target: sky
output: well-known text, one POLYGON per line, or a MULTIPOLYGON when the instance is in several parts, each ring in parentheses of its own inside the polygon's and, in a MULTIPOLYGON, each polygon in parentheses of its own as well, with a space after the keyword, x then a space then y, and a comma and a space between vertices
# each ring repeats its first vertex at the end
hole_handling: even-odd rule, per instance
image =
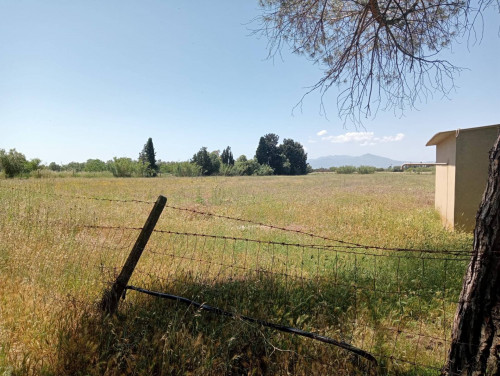
POLYGON ((117 157, 136 158, 150 136, 153 140, 157 158, 166 161, 187 161, 204 145, 210 152, 230 146, 235 156, 253 157, 260 137, 270 132, 300 142, 305 148, 310 159, 331 155, 359 155, 370 153, 402 161, 435 161, 435 147, 425 147, 426 142, 437 132, 500 123, 500 15, 492 8, 485 15, 484 29, 480 43, 461 41, 442 57, 466 69, 455 79, 456 88, 446 99, 438 93, 402 114, 380 111, 373 117, 364 119, 361 127, 338 118, 336 102, 338 89, 332 88, 324 99, 327 116, 321 111, 319 93, 306 96, 300 107, 295 107, 307 90, 322 77, 321 67, 284 49, 281 58, 268 59, 267 40, 251 33, 259 26, 254 20, 261 13, 257 0, 186 1, 152 0, 43 0, 1 0, 0 5, 0 149, 21 151, 29 159, 37 157, 45 163, 65 163, 97 158, 105 161, 117 157))

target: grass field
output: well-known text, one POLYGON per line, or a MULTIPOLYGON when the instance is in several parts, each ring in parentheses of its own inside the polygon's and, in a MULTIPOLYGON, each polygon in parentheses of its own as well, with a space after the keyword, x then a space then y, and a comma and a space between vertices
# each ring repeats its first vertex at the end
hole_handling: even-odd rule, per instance
POLYGON ((103 317, 95 305, 119 271, 159 193, 167 197, 170 207, 166 208, 132 278, 133 285, 175 294, 240 314, 325 335, 349 343, 376 355, 379 362, 378 373, 407 375, 438 374, 446 354, 452 320, 468 257, 450 252, 456 250, 471 252, 472 234, 445 231, 433 206, 434 175, 383 173, 371 175, 341 175, 325 173, 296 177, 231 177, 131 179, 75 178, 53 179, 0 180, 0 374, 87 375, 149 374, 156 375, 185 374, 201 375, 210 374, 365 374, 376 371, 368 362, 334 346, 272 330, 237 319, 217 316, 176 302, 156 299, 129 290, 116 317, 103 317), (431 250, 435 253, 380 249, 372 247, 431 250), (246 222, 205 215, 200 212, 250 220, 246 222), (371 246, 358 248, 331 239, 371 246), (261 224, 294 230, 284 232, 261 224), (304 234, 316 234, 328 240, 304 234))

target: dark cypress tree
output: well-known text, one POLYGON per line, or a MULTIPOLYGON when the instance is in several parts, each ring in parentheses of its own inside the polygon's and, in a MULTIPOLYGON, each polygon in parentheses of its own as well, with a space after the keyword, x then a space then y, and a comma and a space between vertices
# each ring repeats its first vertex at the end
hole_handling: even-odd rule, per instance
POLYGON ((224 149, 221 155, 221 160, 223 164, 230 165, 234 165, 234 158, 230 147, 229 146, 225 149, 224 149))
POLYGON ((257 146, 255 157, 258 163, 261 164, 269 164, 268 151, 267 144, 264 137, 261 137, 259 141, 258 148, 257 146))
POLYGON ((147 172, 149 176, 157 176, 158 168, 155 157, 156 152, 155 154, 152 138, 148 138, 147 143, 145 144, 143 149, 139 156, 139 160, 144 164, 147 165, 147 172))

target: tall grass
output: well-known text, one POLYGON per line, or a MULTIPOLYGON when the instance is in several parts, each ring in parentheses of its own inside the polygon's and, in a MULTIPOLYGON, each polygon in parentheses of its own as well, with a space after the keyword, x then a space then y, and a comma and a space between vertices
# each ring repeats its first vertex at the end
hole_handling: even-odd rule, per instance
MULTIPOLYGON (((87 228, 81 225, 140 228, 151 209, 151 204, 80 199, 75 196, 154 201, 159 194, 167 195, 170 205, 237 217, 356 243, 389 247, 447 250, 471 248, 471 234, 445 231, 433 207, 433 176, 404 174, 345 175, 316 174, 296 177, 230 177, 142 179, 37 179, 0 181, 0 372, 15 374, 253 374, 365 374, 374 371, 369 364, 334 347, 197 310, 177 303, 155 299, 129 291, 117 317, 103 317, 94 305, 116 275, 137 235, 136 230, 87 228)), ((319 256, 310 249, 276 245, 266 249, 245 241, 205 240, 183 235, 154 234, 131 282, 155 290, 171 292, 239 313, 320 333, 350 342, 380 355, 381 374, 436 374, 436 370, 411 364, 415 363, 440 367, 447 347, 440 339, 448 336, 466 260, 423 260, 417 257, 389 257, 381 251, 377 256, 322 252, 319 256), (227 263, 245 268, 213 267, 227 263), (392 362, 390 355, 410 362, 392 362), (399 290, 400 294, 380 293, 399 290), (413 332, 424 337, 411 338, 413 332)), ((157 229, 246 238, 295 244, 316 242, 312 238, 296 233, 284 232, 249 223, 235 222, 167 208, 158 222, 157 229)))

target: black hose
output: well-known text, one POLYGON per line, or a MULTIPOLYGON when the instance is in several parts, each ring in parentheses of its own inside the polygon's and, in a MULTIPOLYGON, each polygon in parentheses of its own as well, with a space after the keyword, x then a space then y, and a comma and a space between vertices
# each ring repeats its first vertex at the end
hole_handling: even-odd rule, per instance
POLYGON ((334 339, 317 334, 305 331, 295 328, 272 323, 242 315, 238 315, 206 304, 202 304, 183 297, 149 290, 129 285, 125 288, 160 298, 173 300, 196 307, 203 310, 221 315, 240 319, 284 332, 299 335, 339 347, 363 357, 377 365, 377 360, 369 353, 350 344, 343 341, 338 341, 334 339))

